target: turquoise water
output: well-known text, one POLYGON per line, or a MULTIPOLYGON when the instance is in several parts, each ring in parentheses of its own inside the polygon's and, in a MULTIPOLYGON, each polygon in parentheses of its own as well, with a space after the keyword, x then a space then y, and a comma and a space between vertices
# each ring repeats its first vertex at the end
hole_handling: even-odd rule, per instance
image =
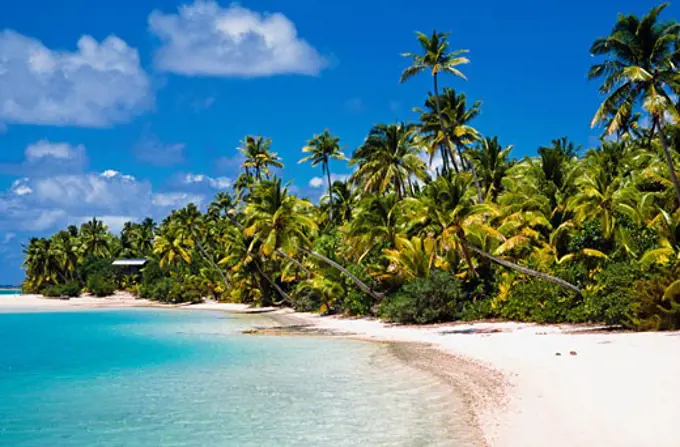
POLYGON ((20 290, 18 289, 0 289, 0 295, 15 295, 20 294, 20 290))
POLYGON ((264 322, 263 317, 241 316, 209 312, 128 309, 46 313, 0 313, 0 446, 290 446, 402 446, 458 445, 450 423, 456 410, 448 389, 431 377, 394 360, 386 346, 351 340, 315 337, 282 337, 241 335, 240 330, 264 322))

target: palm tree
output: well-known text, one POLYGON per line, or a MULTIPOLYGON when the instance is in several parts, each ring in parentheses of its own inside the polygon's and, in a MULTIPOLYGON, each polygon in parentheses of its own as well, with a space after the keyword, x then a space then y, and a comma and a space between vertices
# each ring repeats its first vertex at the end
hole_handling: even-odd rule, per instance
POLYGON ((666 160, 675 191, 678 203, 680 207, 680 183, 677 177, 665 132, 665 115, 669 114, 674 120, 680 119, 680 114, 676 108, 671 96, 680 92, 680 79, 677 74, 678 51, 680 51, 680 24, 673 22, 659 22, 659 15, 668 5, 667 2, 653 8, 642 18, 632 15, 620 15, 608 37, 598 38, 593 44, 590 51, 593 56, 606 56, 607 60, 591 67, 588 75, 590 79, 605 77, 599 92, 607 96, 592 119, 592 127, 605 120, 609 119, 608 134, 616 133, 626 121, 630 120, 637 102, 641 100, 652 121, 651 133, 658 130, 666 160))
POLYGON ((501 233, 485 224, 485 217, 497 213, 492 205, 473 204, 468 191, 469 180, 459 175, 453 178, 441 176, 428 185, 419 203, 414 200, 413 204, 416 210, 415 216, 420 215, 420 220, 423 225, 422 233, 432 232, 437 235, 439 243, 443 250, 455 249, 460 250, 471 272, 475 275, 474 266, 469 252, 473 252, 480 256, 500 265, 528 275, 540 278, 570 289, 581 295, 581 290, 568 282, 547 273, 539 272, 494 255, 483 249, 469 242, 472 237, 480 239, 479 235, 485 233, 501 238, 501 233))
MULTIPOLYGON (((449 33, 437 33, 435 29, 430 37, 421 32, 417 32, 417 38, 421 46, 423 54, 407 53, 402 54, 412 60, 412 64, 403 71, 400 79, 402 83, 425 70, 429 70, 433 78, 435 104, 441 130, 446 128, 443 118, 438 86, 438 74, 442 72, 451 74, 462 79, 466 79, 462 72, 455 67, 469 63, 469 59, 460 55, 468 52, 468 50, 459 50, 448 52, 449 45, 448 38, 449 33)), ((477 189, 479 203, 484 201, 476 177, 475 166, 471 166, 477 189)), ((443 143, 451 151, 452 146, 448 136, 448 131, 443 131, 443 143)))
POLYGON ((167 217, 159 228, 154 240, 154 244, 153 253, 160 256, 160 265, 162 268, 183 262, 191 265, 194 242, 187 231, 184 231, 173 216, 167 217))
POLYGON ((431 271, 435 268, 440 268, 446 265, 442 257, 437 254, 436 242, 434 238, 430 236, 422 238, 415 236, 409 239, 401 237, 397 239, 396 249, 385 249, 385 257, 391 262, 391 268, 388 268, 389 276, 395 276, 404 281, 429 277, 431 271))
POLYGON ((269 181, 264 181, 256 186, 252 194, 251 201, 245 208, 245 235, 254 239, 253 244, 259 244, 261 255, 269 256, 277 250, 281 250, 291 257, 297 250, 298 246, 310 246, 310 236, 316 229, 316 224, 310 216, 312 204, 289 194, 287 187, 282 187, 280 178, 269 181))
POLYGON ((338 181, 333 182, 331 189, 332 194, 322 197, 320 201, 320 209, 322 213, 327 209, 329 210, 332 208, 336 210, 335 219, 339 224, 350 221, 352 217, 352 212, 354 209, 357 202, 358 196, 357 192, 350 182, 338 181))
POLYGON ((440 97, 440 106, 442 119, 446 127, 442 128, 437 109, 435 96, 430 95, 425 103, 425 109, 413 109, 420 114, 421 130, 429 144, 431 161, 437 147, 439 146, 443 164, 443 174, 447 171, 449 161, 458 173, 458 168, 452 147, 447 146, 444 141, 444 131, 448 132, 447 137, 456 150, 463 169, 466 169, 465 158, 461 150, 480 138, 479 132, 469 125, 470 121, 479 115, 481 106, 481 101, 474 102, 469 109, 467 105, 467 96, 463 93, 458 93, 453 89, 446 87, 440 97))
POLYGON ((299 163, 311 161, 313 167, 321 164, 322 168, 322 173, 326 174, 327 178, 328 194, 331 199, 329 203, 329 208, 330 222, 333 222, 333 209, 331 175, 329 164, 329 159, 343 160, 347 160, 339 145, 339 138, 331 135, 327 128, 323 134, 315 135, 313 139, 309 140, 308 145, 301 150, 306 153, 310 153, 310 155, 300 160, 299 163))
POLYGON ((490 138, 487 137, 480 141, 476 149, 470 152, 473 163, 476 163, 479 174, 480 181, 484 189, 484 194, 486 197, 491 196, 492 202, 496 202, 497 197, 502 191, 502 181, 508 170, 512 167, 513 163, 509 158, 513 146, 502 147, 498 141, 498 137, 490 138))
POLYGON ((271 152, 271 139, 262 137, 246 136, 245 140, 241 143, 239 150, 245 158, 242 167, 246 170, 246 174, 250 174, 250 169, 254 169, 255 177, 258 181, 262 180, 262 173, 264 173, 266 178, 269 178, 271 174, 269 167, 271 166, 279 168, 283 167, 281 160, 276 153, 271 152))
POLYGON ((27 279, 32 281, 32 284, 38 291, 43 284, 56 282, 57 278, 57 273, 58 267, 54 261, 54 257, 50 255, 50 240, 43 238, 31 238, 28 244, 24 249, 24 261, 23 266, 26 270, 27 279))
POLYGON ((83 249, 83 255, 88 256, 92 256, 100 258, 107 258, 110 254, 110 245, 108 235, 108 229, 101 220, 93 219, 83 224, 80 229, 80 238, 83 249))
POLYGON ((206 223, 201 212, 195 204, 191 203, 184 208, 174 212, 171 217, 176 223, 178 227, 177 231, 179 237, 188 241, 192 241, 191 245, 195 245, 199 250, 203 258, 221 277, 225 286, 228 287, 228 281, 222 269, 218 266, 213 258, 207 251, 205 242, 209 244, 208 238, 210 237, 210 233, 207 229, 206 223))
POLYGON ((408 220, 395 194, 386 195, 370 195, 360 201, 355 211, 353 218, 349 221, 344 230, 348 241, 348 253, 359 263, 374 250, 390 249, 395 248, 397 239, 406 233, 406 228, 404 220, 408 220))
POLYGON ((73 237, 68 231, 60 231, 51 238, 48 251, 48 256, 55 259, 60 269, 60 275, 63 279, 67 274, 72 280, 78 265, 79 254, 78 239, 73 237))
POLYGON ((658 247, 645 252, 641 258, 641 263, 645 266, 655 263, 663 264, 669 262, 669 260, 676 260, 680 259, 680 210, 671 214, 663 210, 659 210, 659 214, 653 219, 652 224, 657 229, 658 235, 658 247))
POLYGON ((568 202, 568 208, 574 212, 576 219, 582 222, 589 219, 600 219, 604 236, 608 239, 612 238, 616 230, 618 208, 624 196, 625 183, 621 177, 613 175, 600 165, 596 165, 583 175, 577 182, 579 190, 568 202))
POLYGON ((391 125, 380 124, 372 128, 364 144, 356 150, 350 163, 350 167, 355 165, 359 167, 349 179, 360 187, 364 193, 375 193, 384 194, 391 189, 401 198, 406 194, 413 194, 412 176, 423 181, 427 178, 425 162, 419 156, 421 149, 415 137, 416 125, 400 123, 391 125))
POLYGON ((214 199, 210 204, 208 208, 208 215, 215 217, 225 217, 234 210, 236 204, 231 196, 228 192, 221 191, 217 193, 214 199))

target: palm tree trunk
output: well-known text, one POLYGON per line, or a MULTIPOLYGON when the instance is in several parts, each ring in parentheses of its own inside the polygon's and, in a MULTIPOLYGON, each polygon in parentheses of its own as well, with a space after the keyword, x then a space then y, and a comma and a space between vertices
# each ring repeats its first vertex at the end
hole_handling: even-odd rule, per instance
POLYGON ((456 146, 456 150, 460 160, 461 160, 462 167, 464 170, 468 169, 468 165, 470 162, 463 154, 461 149, 460 146, 456 146))
MULTIPOLYGON (((451 151, 453 150, 453 146, 452 146, 448 136, 448 132, 444 124, 443 118, 441 113, 439 96, 438 89, 438 84, 437 73, 434 73, 433 77, 434 83, 434 89, 435 101, 436 109, 445 144, 447 148, 451 151)), ((473 174, 475 185, 477 191, 478 201, 480 204, 483 203, 483 198, 481 190, 477 176, 476 171, 473 165, 469 163, 467 163, 470 167, 473 174)), ((464 159, 461 157, 461 163, 464 163, 464 159)), ((452 156, 451 159, 456 158, 452 156)))
POLYGON ((395 177, 395 188, 397 195, 398 200, 400 200, 403 198, 402 189, 402 185, 403 181, 400 174, 399 171, 395 177))
POLYGON ((578 296, 582 296, 581 290, 577 287, 566 281, 554 276, 545 273, 539 272, 529 268, 521 266, 493 255, 487 252, 465 242, 469 249, 478 254, 500 265, 518 271, 527 275, 539 278, 556 284, 574 291, 578 296))
POLYGON ((345 275, 351 280, 363 291, 378 301, 381 299, 381 294, 375 292, 366 284, 346 269, 339 264, 323 255, 301 247, 296 247, 301 251, 325 263, 338 270, 345 275))
POLYGON ((680 183, 677 177, 675 170, 674 165, 670 151, 668 142, 665 134, 664 127, 664 119, 663 114, 657 117, 658 123, 659 133, 664 152, 664 153, 674 187, 676 195, 678 202, 678 206, 680 206, 680 183))
POLYGON ((469 160, 466 159, 466 163, 467 163, 472 173, 475 186, 477 192, 478 202, 479 204, 483 204, 484 202, 483 196, 482 192, 481 187, 474 163, 469 160))
POLYGON ((287 255, 286 253, 279 249, 276 252, 276 253, 288 260, 294 264, 305 273, 308 277, 312 277, 312 272, 311 272, 299 261, 291 256, 287 255))
POLYGON ((477 277, 477 273, 472 261, 467 245, 464 241, 461 245, 461 250, 463 254, 463 256, 466 262, 473 277, 477 277))
MULTIPOLYGON (((455 161, 455 157, 451 157, 451 163, 453 166, 456 173, 458 173, 460 172, 457 162, 455 161)), ((443 159, 446 158, 446 154, 445 149, 442 145, 442 155, 443 159)))
POLYGON ((199 248, 205 260, 207 260, 210 265, 216 270, 217 270, 221 277, 224 283, 226 289, 226 287, 230 286, 224 273, 208 254, 198 238, 196 240, 196 244, 199 248))
MULTIPOLYGON (((278 302, 272 302, 272 304, 279 305, 285 302, 292 303, 292 300, 290 296, 277 285, 275 281, 266 274, 262 269, 257 260, 254 260, 254 263, 258 271, 263 278, 280 294, 283 299, 278 302)), ((266 303, 269 304, 269 302, 266 303)))
POLYGON ((328 189, 329 201, 329 212, 330 222, 332 226, 334 221, 333 218, 333 201, 332 190, 330 170, 328 164, 328 160, 324 160, 324 168, 326 172, 327 176, 328 189))

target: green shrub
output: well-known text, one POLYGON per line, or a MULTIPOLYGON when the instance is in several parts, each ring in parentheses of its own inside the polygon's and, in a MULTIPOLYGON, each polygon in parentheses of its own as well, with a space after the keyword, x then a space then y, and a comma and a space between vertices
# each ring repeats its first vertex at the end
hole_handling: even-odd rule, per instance
POLYGON ((171 288, 168 298, 170 303, 190 303, 194 304, 203 302, 204 296, 206 296, 207 291, 202 286, 199 281, 193 280, 190 278, 185 278, 184 282, 175 282, 171 288))
POLYGON ((154 284, 150 284, 150 293, 148 298, 159 301, 164 302, 170 302, 170 293, 174 283, 172 279, 168 278, 163 278, 154 284))
POLYGON ((583 318, 581 309, 582 301, 573 293, 546 281, 531 279, 523 283, 514 286, 510 291, 506 300, 502 302, 498 314, 504 319, 519 321, 525 321, 541 323, 580 322, 583 318))
POLYGON ((166 303, 200 303, 209 292, 197 278, 189 277, 179 281, 169 278, 163 278, 154 284, 144 283, 140 286, 140 296, 146 298, 166 303))
POLYGON ((81 278, 86 284, 90 276, 99 276, 111 281, 116 281, 116 272, 110 259, 104 259, 93 257, 88 257, 83 263, 80 269, 82 277, 81 278))
POLYGON ((52 298, 59 298, 64 296, 61 293, 61 286, 57 285, 49 285, 51 286, 46 286, 42 288, 41 292, 44 296, 52 298))
POLYGON ((72 280, 64 284, 54 285, 48 286, 42 289, 42 293, 44 296, 57 298, 64 297, 79 297, 81 292, 81 287, 78 281, 72 280))
POLYGON ((632 327, 637 307, 635 294, 636 290, 635 284, 637 280, 642 279, 643 274, 638 267, 629 263, 614 263, 606 266, 604 270, 595 276, 596 286, 594 291, 585 294, 584 306, 586 318, 591 321, 614 325, 621 324, 627 327, 632 327))
POLYGON ((371 296, 360 290, 353 288, 345 296, 342 303, 342 310, 345 315, 354 316, 373 315, 373 311, 372 309, 375 301, 371 296))
POLYGON ((416 279, 405 285, 397 292, 383 301, 380 307, 380 316, 390 321, 402 323, 410 323, 425 324, 453 320, 458 318, 463 303, 464 295, 460 281, 447 272, 439 271, 434 271, 426 278, 416 279))
POLYGON ((97 274, 89 277, 87 283, 87 288, 89 292, 98 297, 104 297, 112 295, 115 291, 116 287, 115 283, 97 274))
POLYGON ((680 279, 680 264, 657 267, 653 272, 642 279, 636 281, 633 288, 635 315, 632 322, 632 327, 637 330, 675 330, 680 329, 680 293, 671 285, 680 279))
POLYGON ((497 317, 498 315, 496 311, 492 308, 493 299, 486 298, 484 299, 479 299, 475 301, 469 301, 465 303, 460 315, 460 319, 466 321, 471 321, 482 320, 497 317))
MULTIPOLYGON (((364 292, 347 276, 342 275, 338 278, 343 282, 346 293, 341 305, 341 310, 344 314, 352 316, 373 315, 375 302, 374 298, 364 292)), ((377 286, 376 281, 368 274, 364 265, 360 265, 352 264, 347 267, 350 272, 368 285, 371 289, 375 290, 377 286)))

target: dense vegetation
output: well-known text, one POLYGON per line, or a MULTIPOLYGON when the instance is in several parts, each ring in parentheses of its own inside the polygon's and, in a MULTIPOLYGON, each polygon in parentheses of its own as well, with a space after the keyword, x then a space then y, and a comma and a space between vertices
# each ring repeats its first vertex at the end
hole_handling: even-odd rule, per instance
POLYGON ((601 83, 602 105, 596 112, 592 126, 604 126, 600 145, 584 151, 563 136, 538 149, 537 156, 516 160, 498 138, 485 136, 472 126, 482 104, 468 102, 464 93, 439 85, 445 73, 462 79, 466 51, 450 51, 446 33, 418 34, 421 52, 406 55, 412 63, 402 74, 402 83, 415 75, 431 75, 434 90, 417 110, 419 122, 377 124, 348 160, 343 153, 340 139, 327 131, 313 137, 303 149, 304 160, 321 169, 328 190, 317 206, 294 195, 270 169, 284 167, 267 138, 247 136, 240 147, 245 160, 232 194, 220 193, 204 212, 192 204, 169 215, 159 226, 150 220, 127 224, 118 238, 96 220, 59 232, 48 239, 32 239, 26 248, 24 289, 52 295, 74 295, 85 289, 103 296, 115 288, 129 289, 141 296, 170 302, 199 301, 205 297, 261 305, 289 305, 298 309, 357 315, 378 314, 394 321, 420 323, 459 319, 498 318, 544 322, 602 322, 640 329, 680 328, 680 190, 674 164, 680 161, 680 124, 676 100, 680 91, 680 24, 659 20, 664 4, 643 17, 619 16, 610 36, 596 40, 590 52, 599 59, 588 75, 601 83), (141 276, 126 276, 111 268, 110 261, 121 256, 150 259, 141 276), (331 182, 331 164, 348 161, 354 172, 347 181, 331 182), (433 159, 442 162, 432 169, 433 159))

